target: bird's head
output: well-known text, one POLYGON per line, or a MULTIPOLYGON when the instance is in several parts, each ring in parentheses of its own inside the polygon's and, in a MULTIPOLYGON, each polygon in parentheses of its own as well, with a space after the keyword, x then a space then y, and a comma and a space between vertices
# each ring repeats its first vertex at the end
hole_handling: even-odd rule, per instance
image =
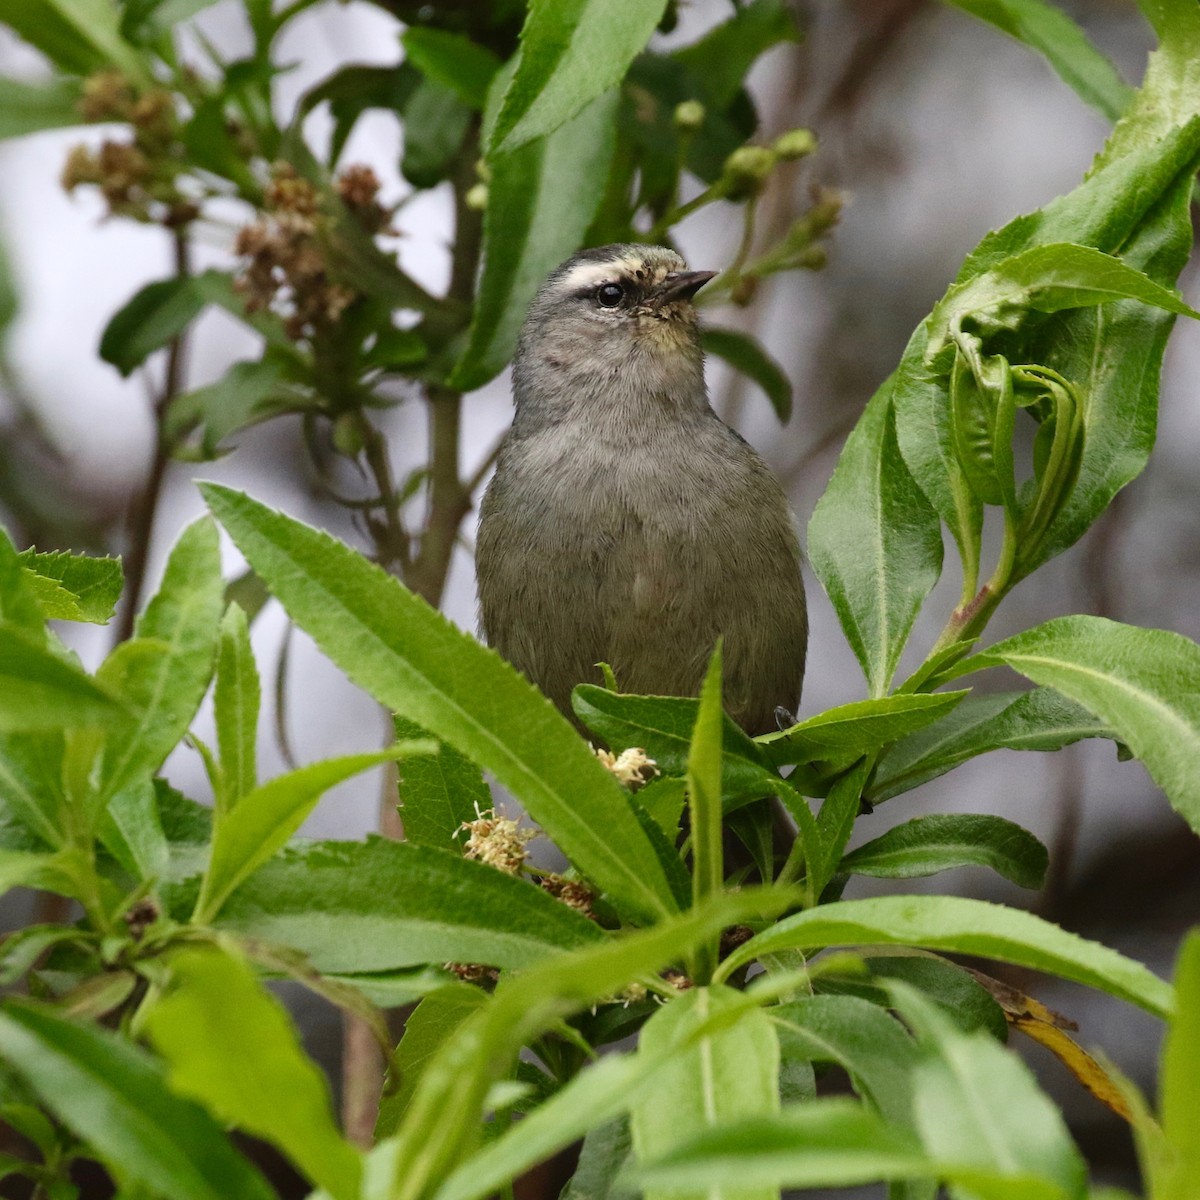
POLYGON ((632 403, 642 396, 703 396, 702 363, 697 317, 691 297, 717 273, 691 270, 675 251, 660 246, 616 244, 579 252, 553 271, 535 297, 522 330, 514 366, 518 407, 530 395, 571 397, 596 392, 627 397, 632 403))

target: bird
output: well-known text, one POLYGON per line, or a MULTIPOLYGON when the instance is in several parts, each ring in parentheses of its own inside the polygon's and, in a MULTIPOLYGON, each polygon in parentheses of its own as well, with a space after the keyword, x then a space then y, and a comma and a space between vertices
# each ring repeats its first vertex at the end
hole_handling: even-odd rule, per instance
POLYGON ((718 640, 723 644, 723 704, 730 717, 752 736, 777 728, 777 709, 796 710, 803 680, 808 630, 798 534, 783 488, 757 452, 715 413, 708 400, 695 295, 717 272, 692 270, 670 247, 615 244, 580 251, 556 268, 537 291, 519 335, 512 372, 515 413, 481 505, 476 551, 480 630, 484 640, 536 685, 571 720, 571 690, 578 684, 604 682, 599 663, 608 663, 622 693, 696 697, 718 640))

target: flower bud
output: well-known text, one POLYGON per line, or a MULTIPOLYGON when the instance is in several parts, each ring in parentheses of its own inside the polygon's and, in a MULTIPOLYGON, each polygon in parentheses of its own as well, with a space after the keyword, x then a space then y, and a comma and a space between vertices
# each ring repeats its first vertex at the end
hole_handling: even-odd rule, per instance
POLYGON ((691 99, 682 102, 675 107, 673 118, 675 127, 682 131, 691 132, 697 130, 703 123, 706 117, 706 108, 699 100, 691 99))
POLYGON ((338 452, 348 458, 355 458, 363 450, 365 443, 361 420, 357 413, 346 412, 339 415, 334 422, 332 432, 332 441, 338 452))
POLYGON ((466 207, 475 211, 482 211, 486 209, 489 193, 489 189, 487 183, 478 183, 470 188, 465 195, 463 201, 466 207))
POLYGON ((730 199, 739 200, 757 194, 776 163, 777 157, 773 150, 763 147, 747 145, 738 148, 726 159, 722 173, 722 179, 727 189, 726 193, 730 199))
POLYGON ((794 161, 813 153, 817 146, 817 140, 812 131, 804 128, 796 128, 786 132, 777 138, 771 147, 780 159, 786 161, 794 161))

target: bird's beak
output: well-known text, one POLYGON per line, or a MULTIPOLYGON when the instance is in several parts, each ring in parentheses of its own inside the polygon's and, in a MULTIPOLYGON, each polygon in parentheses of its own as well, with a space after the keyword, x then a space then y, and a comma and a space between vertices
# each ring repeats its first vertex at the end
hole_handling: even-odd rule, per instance
POLYGON ((692 298, 699 289, 716 276, 719 272, 709 271, 687 271, 685 272, 674 272, 668 275, 649 297, 651 304, 657 309, 673 301, 692 298))

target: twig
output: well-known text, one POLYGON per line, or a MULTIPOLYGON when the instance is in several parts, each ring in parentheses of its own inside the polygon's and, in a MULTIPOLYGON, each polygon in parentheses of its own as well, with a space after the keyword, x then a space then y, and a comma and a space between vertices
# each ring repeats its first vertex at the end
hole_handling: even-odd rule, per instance
MULTIPOLYGON (((163 433, 163 422, 167 407, 179 391, 183 375, 187 335, 185 330, 170 342, 162 390, 154 406, 155 441, 150 473, 144 486, 131 508, 129 519, 129 544, 124 558, 125 586, 114 632, 114 645, 126 640, 132 635, 144 585, 155 518, 170 457, 163 433)), ((172 230, 173 237, 175 278, 182 279, 191 274, 190 245, 186 229, 172 230)))

